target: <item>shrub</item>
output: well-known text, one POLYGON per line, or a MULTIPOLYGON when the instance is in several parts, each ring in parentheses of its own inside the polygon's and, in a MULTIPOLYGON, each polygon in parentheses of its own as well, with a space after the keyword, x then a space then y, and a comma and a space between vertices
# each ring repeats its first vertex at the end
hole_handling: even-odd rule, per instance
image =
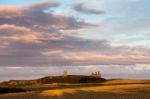
POLYGON ((25 92, 25 90, 21 88, 14 88, 4 87, 0 87, 0 94, 5 93, 10 93, 21 92, 25 92))

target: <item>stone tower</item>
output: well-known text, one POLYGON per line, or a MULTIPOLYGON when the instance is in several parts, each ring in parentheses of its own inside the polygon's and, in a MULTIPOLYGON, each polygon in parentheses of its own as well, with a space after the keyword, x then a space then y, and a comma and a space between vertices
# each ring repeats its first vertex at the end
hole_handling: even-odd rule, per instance
POLYGON ((68 74, 67 70, 64 70, 63 77, 64 78, 65 78, 69 75, 68 74))

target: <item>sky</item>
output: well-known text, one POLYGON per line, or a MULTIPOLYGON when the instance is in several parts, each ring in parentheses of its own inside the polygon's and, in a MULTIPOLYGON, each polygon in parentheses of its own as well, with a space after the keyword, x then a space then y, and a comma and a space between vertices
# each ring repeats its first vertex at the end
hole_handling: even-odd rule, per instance
POLYGON ((150 5, 150 0, 0 0, 0 81, 15 79, 32 79, 52 75, 61 75, 65 69, 71 74, 90 75, 90 72, 101 71, 103 77, 108 78, 117 78, 140 79, 150 79, 150 57, 150 10, 149 3, 150 5))

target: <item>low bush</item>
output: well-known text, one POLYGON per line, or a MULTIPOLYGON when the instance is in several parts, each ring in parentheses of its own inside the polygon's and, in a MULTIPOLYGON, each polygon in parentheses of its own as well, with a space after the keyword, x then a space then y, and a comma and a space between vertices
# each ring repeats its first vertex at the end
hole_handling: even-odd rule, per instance
POLYGON ((4 87, 0 87, 0 94, 7 93, 12 93, 21 92, 25 92, 25 90, 21 88, 14 88, 4 87))

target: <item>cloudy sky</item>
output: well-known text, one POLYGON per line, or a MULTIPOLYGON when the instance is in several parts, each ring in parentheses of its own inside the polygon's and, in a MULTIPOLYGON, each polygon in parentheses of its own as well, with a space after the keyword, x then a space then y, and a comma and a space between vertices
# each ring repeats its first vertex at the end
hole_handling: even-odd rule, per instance
POLYGON ((31 79, 49 75, 58 75, 62 74, 63 70, 68 70, 72 74, 89 74, 94 71, 101 71, 103 76, 107 78, 123 78, 146 79, 150 79, 150 57, 150 10, 149 3, 150 5, 150 0, 0 0, 0 81, 14 79, 31 79))

